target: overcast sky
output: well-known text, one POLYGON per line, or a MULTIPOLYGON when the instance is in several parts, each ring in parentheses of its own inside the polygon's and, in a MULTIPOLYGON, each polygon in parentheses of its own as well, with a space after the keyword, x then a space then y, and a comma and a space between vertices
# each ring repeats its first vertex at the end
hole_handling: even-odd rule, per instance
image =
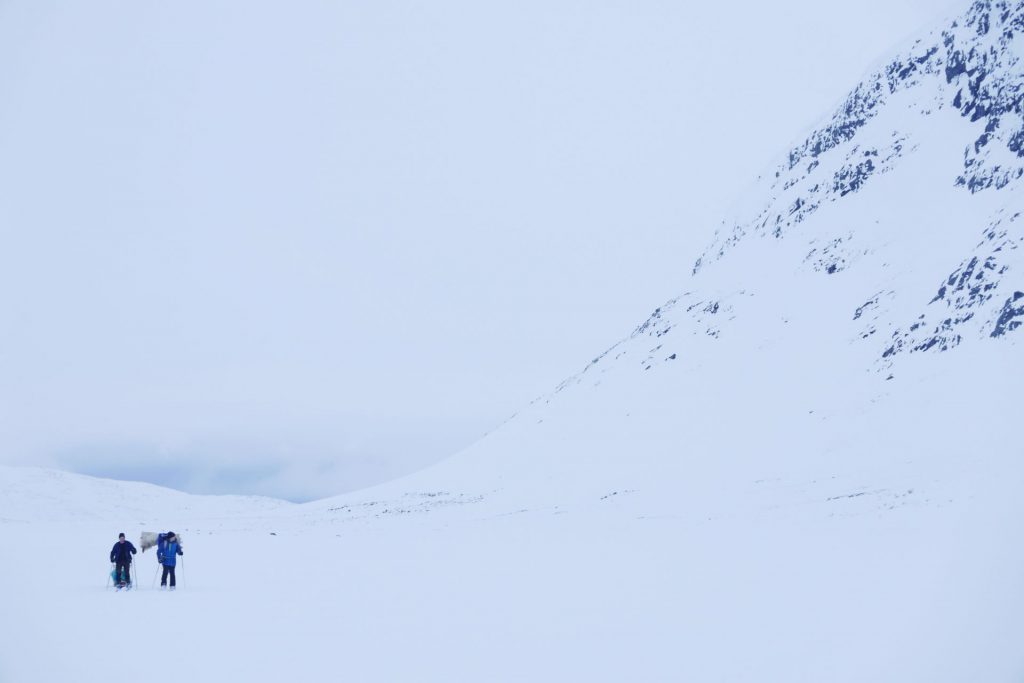
POLYGON ((915 34, 967 3, 921 0, 689 2, 548 0, 505 2, 297 0, 0 0, 0 462, 54 466, 99 475, 147 480, 197 492, 257 493, 303 500, 358 488, 419 468, 466 446, 630 331, 655 307, 683 289, 694 258, 738 193, 852 88, 866 71, 915 34))

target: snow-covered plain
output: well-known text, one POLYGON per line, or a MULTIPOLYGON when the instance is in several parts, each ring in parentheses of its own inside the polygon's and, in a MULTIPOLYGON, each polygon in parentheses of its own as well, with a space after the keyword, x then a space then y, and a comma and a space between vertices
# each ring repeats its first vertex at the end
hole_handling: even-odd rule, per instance
POLYGON ((752 189, 697 264, 680 259, 693 285, 576 375, 468 450, 415 475, 358 493, 301 505, 258 499, 190 496, 141 484, 110 482, 42 470, 0 468, 0 681, 98 681, 126 675, 160 681, 396 680, 879 681, 1024 681, 1024 529, 1019 396, 1024 287, 1020 89, 1024 78, 1017 41, 1024 28, 1024 2, 977 2, 954 24, 923 38, 863 82, 825 124, 791 149, 752 189), (140 590, 122 595, 104 589, 106 553, 118 534, 172 528, 185 536, 182 589, 172 595, 151 589, 156 565, 150 554, 140 557, 140 590))

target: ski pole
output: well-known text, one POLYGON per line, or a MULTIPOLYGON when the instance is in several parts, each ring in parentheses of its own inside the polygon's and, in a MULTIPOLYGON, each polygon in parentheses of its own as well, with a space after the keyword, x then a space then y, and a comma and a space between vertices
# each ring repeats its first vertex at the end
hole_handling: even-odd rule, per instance
POLYGON ((114 563, 111 563, 110 568, 107 573, 107 577, 106 581, 105 590, 109 590, 111 582, 111 577, 114 567, 114 563))
POLYGON ((182 555, 181 558, 182 578, 182 587, 185 587, 184 568, 184 560, 182 555))

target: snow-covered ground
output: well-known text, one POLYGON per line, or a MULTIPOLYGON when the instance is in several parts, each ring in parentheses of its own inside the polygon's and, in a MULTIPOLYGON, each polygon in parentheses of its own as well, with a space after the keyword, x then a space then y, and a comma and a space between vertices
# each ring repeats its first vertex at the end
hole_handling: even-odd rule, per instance
MULTIPOLYGON (((956 407, 937 413, 925 432, 890 449, 856 454, 843 448, 814 455, 792 434, 793 451, 680 450, 679 463, 641 475, 638 467, 614 490, 610 474, 605 496, 565 495, 540 486, 534 496, 487 492, 466 496, 421 488, 296 506, 187 496, 140 485, 13 468, 1 469, 0 573, 4 608, 0 623, 0 681, 106 681, 117 670, 154 681, 402 680, 1015 681, 1024 673, 1024 594, 1019 452, 986 438, 982 411, 961 413, 956 407), (138 557, 139 591, 118 594, 104 588, 107 553, 119 530, 136 540, 140 531, 172 528, 185 537, 179 592, 153 590, 157 567, 152 550, 138 557), (948 436, 948 448, 926 452, 912 443, 940 444, 948 436), (76 498, 46 497, 56 483, 76 498), (949 429, 960 416, 980 427, 949 429), (53 512, 70 503, 76 512, 61 518, 53 512)), ((582 465, 589 459, 570 448, 565 460, 582 465)), ((928 412, 943 399, 920 396, 928 412)), ((643 440, 624 453, 642 458, 643 440)), ((745 438, 733 432, 724 439, 730 446, 745 438)))
MULTIPOLYGON (((256 501, 247 512, 215 498, 182 497, 122 483, 118 497, 136 513, 35 522, 13 519, 5 503, 0 550, 4 608, 0 623, 0 681, 107 680, 118 672, 152 681, 405 680, 1013 681, 1024 671, 1020 644, 1024 631, 1021 535, 1024 525, 1015 496, 1020 484, 988 472, 967 476, 968 463, 923 470, 909 458, 885 474, 869 465, 828 481, 807 480, 828 466, 780 472, 774 480, 754 480, 740 467, 728 483, 679 480, 677 497, 652 505, 637 491, 570 505, 561 511, 542 506, 514 510, 487 503, 418 505, 416 512, 330 511, 307 505, 270 509, 256 501), (139 591, 118 594, 104 588, 106 554, 121 529, 136 539, 140 530, 172 527, 186 539, 178 593, 153 590, 156 568, 152 550, 138 557, 139 591)), ((110 483, 77 478, 82 502, 112 495, 110 483)), ((25 489, 40 478, 32 470, 3 469, 4 485, 25 489)), ((41 500, 21 514, 45 517, 53 502, 41 500)))
POLYGON ((1024 78, 1017 43, 1024 26, 1024 3, 978 2, 955 24, 923 38, 860 85, 830 120, 796 146, 755 186, 697 264, 680 259, 693 284, 606 353, 473 447, 425 471, 364 491, 299 506, 265 499, 190 496, 149 486, 29 469, 0 468, 0 681, 97 681, 126 675, 161 681, 281 680, 438 681, 516 680, 1010 682, 1024 680, 1024 572, 1020 403, 1024 273, 1020 92, 1024 78), (156 565, 149 553, 140 558, 140 590, 120 595, 105 589, 106 555, 116 536, 171 528, 184 535, 182 589, 172 595, 151 589, 156 565))

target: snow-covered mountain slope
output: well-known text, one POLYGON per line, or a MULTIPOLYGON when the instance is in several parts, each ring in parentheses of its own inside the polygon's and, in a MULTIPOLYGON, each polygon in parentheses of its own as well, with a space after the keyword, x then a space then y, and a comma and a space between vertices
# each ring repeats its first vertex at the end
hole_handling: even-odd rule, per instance
POLYGON ((0 584, 7 610, 0 618, 0 682, 108 679, 116 661, 150 680, 332 680, 342 673, 353 680, 920 681, 1020 681, 1024 676, 1024 556, 1018 540, 1024 533, 1019 402, 1024 314, 1022 52, 1024 2, 974 2, 963 16, 921 40, 859 85, 831 118, 797 144, 750 190, 700 259, 679 256, 685 291, 661 307, 625 339, 476 445, 427 471, 363 492, 303 505, 184 496, 154 488, 0 468, 0 584), (150 523, 187 533, 188 584, 172 598, 151 590, 115 598, 97 587, 108 546, 119 529, 134 534, 150 523), (172 669, 157 654, 165 649, 180 655, 172 669), (44 562, 57 546, 61 564, 44 562))
MULTIPOLYGON (((830 119, 783 155, 773 171, 746 192, 734 217, 724 222, 708 249, 694 262, 679 258, 686 290, 654 311, 633 333, 483 441, 436 468, 379 490, 450 488, 458 480, 461 493, 515 501, 526 495, 557 506, 574 499, 591 500, 624 488, 653 491, 716 478, 753 480, 812 462, 815 476, 837 469, 872 466, 884 473, 907 458, 923 459, 927 468, 984 448, 990 457, 1020 450, 1014 398, 1024 377, 1021 355, 1024 315, 1024 109, 1024 3, 980 1, 956 20, 916 42, 857 86, 830 119)), ((679 497, 649 496, 652 506, 677 505, 679 497)))
MULTIPOLYGON (((1024 261, 1022 111, 1024 2, 979 2, 869 76, 825 123, 781 157, 773 170, 752 187, 697 261, 679 257, 686 290, 659 308, 626 338, 476 445, 433 468, 382 487, 313 505, 329 524, 373 513, 385 517, 507 516, 521 520, 589 520, 594 528, 624 528, 641 539, 654 528, 672 578, 661 587, 678 653, 660 680, 841 681, 1018 681, 1024 677, 1024 659, 1017 644, 1024 638, 1024 555, 1006 544, 1024 530, 1019 395, 1023 379, 1024 261)), ((642 582, 646 565, 624 580, 642 582)))
POLYGON ((156 523, 161 518, 235 518, 240 515, 253 515, 289 507, 290 503, 269 498, 228 496, 196 496, 142 482, 124 482, 88 477, 51 469, 19 468, 0 466, 0 520, 17 523, 62 522, 70 518, 103 522, 117 520, 127 523, 156 523))

